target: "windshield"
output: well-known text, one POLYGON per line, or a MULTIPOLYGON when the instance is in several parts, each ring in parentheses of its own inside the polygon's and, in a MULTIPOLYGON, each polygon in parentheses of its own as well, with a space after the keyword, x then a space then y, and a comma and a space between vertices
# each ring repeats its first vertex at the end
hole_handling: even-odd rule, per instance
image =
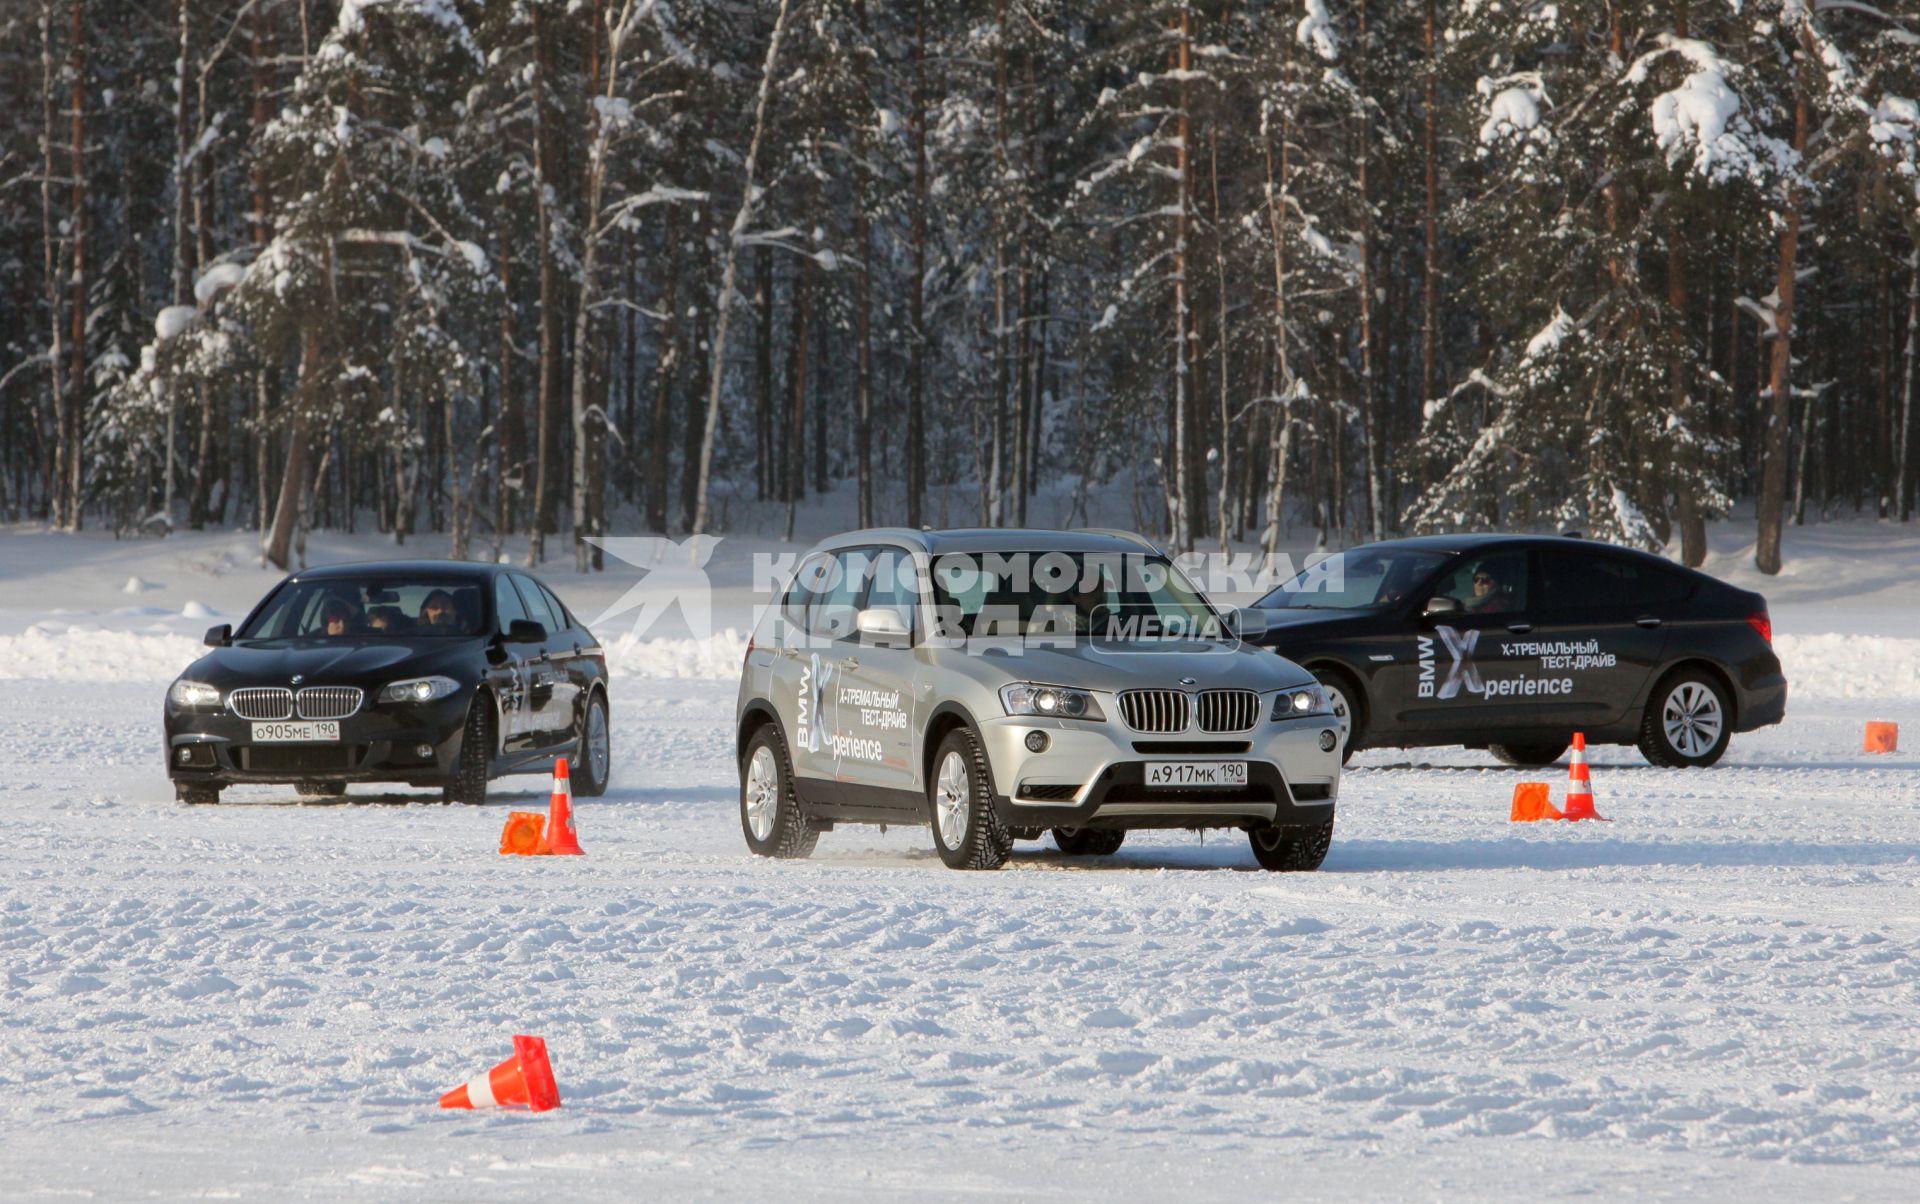
POLYGON ((1161 556, 1130 553, 1044 553, 941 555, 932 566, 935 634, 947 638, 1004 637, 1084 637, 1104 641, 1148 641, 1222 638, 1219 616, 1170 561, 1161 556))
POLYGON ((1259 608, 1354 609, 1385 605, 1405 600, 1455 554, 1399 548, 1362 550, 1330 557, 1304 570, 1255 603, 1259 608))
POLYGON ((483 634, 483 595, 480 583, 439 578, 369 577, 332 577, 295 582, 280 589, 237 636, 243 639, 310 638, 327 639, 368 639, 428 636, 465 637, 483 634))

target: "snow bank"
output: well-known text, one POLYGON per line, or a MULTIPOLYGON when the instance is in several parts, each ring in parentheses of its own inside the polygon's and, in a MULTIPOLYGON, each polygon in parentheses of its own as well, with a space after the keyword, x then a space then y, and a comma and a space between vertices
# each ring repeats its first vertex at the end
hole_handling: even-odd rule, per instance
POLYGON ((1826 634, 1776 634, 1774 644, 1789 681, 1789 710, 1798 698, 1912 702, 1920 699, 1920 638, 1826 634))
POLYGON ((616 678, 708 679, 737 680, 747 648, 748 638, 735 629, 728 629, 705 639, 642 639, 629 634, 602 643, 610 673, 616 678))

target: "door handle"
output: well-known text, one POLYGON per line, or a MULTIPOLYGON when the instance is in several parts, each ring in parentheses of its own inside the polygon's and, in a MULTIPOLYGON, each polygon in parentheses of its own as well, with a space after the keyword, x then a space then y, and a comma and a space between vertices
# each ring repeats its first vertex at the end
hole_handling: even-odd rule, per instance
POLYGON ((859 664, 859 659, 856 657, 848 657, 843 663, 843 667, 848 670, 858 669, 859 664))
POLYGON ((1636 626, 1645 629, 1655 629, 1662 625, 1663 620, 1656 616, 1642 616, 1636 620, 1636 626))
POLYGON ((1516 634, 1524 634, 1529 633, 1534 629, 1534 625, 1528 622, 1515 622, 1507 625, 1507 630, 1516 634))

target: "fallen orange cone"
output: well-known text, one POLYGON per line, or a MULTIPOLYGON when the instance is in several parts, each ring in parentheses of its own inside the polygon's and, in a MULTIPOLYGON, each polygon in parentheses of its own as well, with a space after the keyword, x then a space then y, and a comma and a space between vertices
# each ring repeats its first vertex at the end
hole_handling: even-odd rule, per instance
POLYGON ((1521 782, 1515 785, 1510 816, 1510 822, 1530 822, 1565 819, 1565 815, 1550 803, 1550 785, 1545 783, 1521 782))
POLYGON ((579 843, 572 816, 569 768, 567 758, 561 758, 556 761, 547 827, 547 835, 541 852, 559 855, 585 855, 579 843))
POLYGON ((444 1109, 473 1109, 495 1107, 524 1107, 536 1113, 560 1107, 559 1093, 544 1039, 516 1034, 512 1039, 515 1053, 487 1073, 441 1096, 440 1107, 444 1109))
POLYGON ((1584 733, 1575 733, 1569 769, 1569 783, 1564 818, 1568 820, 1592 819, 1606 821, 1606 817, 1599 816, 1595 810, 1584 733))
POLYGON ((517 811, 510 814, 503 829, 499 850, 500 854, 529 856, 543 853, 544 833, 546 818, 538 813, 517 811))
POLYGON ((1870 722, 1866 724, 1864 752, 1880 755, 1897 752, 1898 724, 1889 722, 1870 722))

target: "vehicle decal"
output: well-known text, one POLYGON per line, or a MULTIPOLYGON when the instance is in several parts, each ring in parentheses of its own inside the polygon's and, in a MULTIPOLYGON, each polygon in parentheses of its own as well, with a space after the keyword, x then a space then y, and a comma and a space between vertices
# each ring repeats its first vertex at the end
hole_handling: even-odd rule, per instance
POLYGON ((1463 689, 1475 694, 1483 693, 1483 683, 1473 657, 1481 632, 1477 629, 1464 632, 1445 626, 1438 626, 1435 631, 1453 659, 1446 679, 1439 688, 1438 698, 1444 700, 1455 698, 1463 689))
POLYGON ((1540 658, 1542 668, 1579 671, 1594 668, 1612 668, 1617 666, 1617 654, 1601 652, 1599 639, 1591 638, 1581 641, 1528 641, 1505 643, 1501 646, 1503 655, 1511 657, 1527 656, 1540 658))
MULTIPOLYGON (((1436 686, 1437 664, 1433 637, 1417 636, 1416 658, 1419 665, 1417 696, 1447 701, 1466 695, 1484 702, 1496 698, 1568 695, 1574 691, 1573 677, 1540 678, 1521 676, 1492 679, 1484 678, 1475 659, 1481 629, 1464 631, 1444 625, 1434 628, 1439 643, 1452 658, 1445 679, 1436 686)), ((1523 655, 1541 655, 1543 669, 1570 668, 1574 665, 1553 663, 1561 657, 1589 657, 1593 666, 1613 663, 1613 654, 1598 654, 1596 641, 1587 641, 1595 646, 1591 651, 1544 654, 1523 651, 1523 655)), ((1555 647, 1553 644, 1501 644, 1502 654, 1511 655, 1515 649, 1555 647)))

